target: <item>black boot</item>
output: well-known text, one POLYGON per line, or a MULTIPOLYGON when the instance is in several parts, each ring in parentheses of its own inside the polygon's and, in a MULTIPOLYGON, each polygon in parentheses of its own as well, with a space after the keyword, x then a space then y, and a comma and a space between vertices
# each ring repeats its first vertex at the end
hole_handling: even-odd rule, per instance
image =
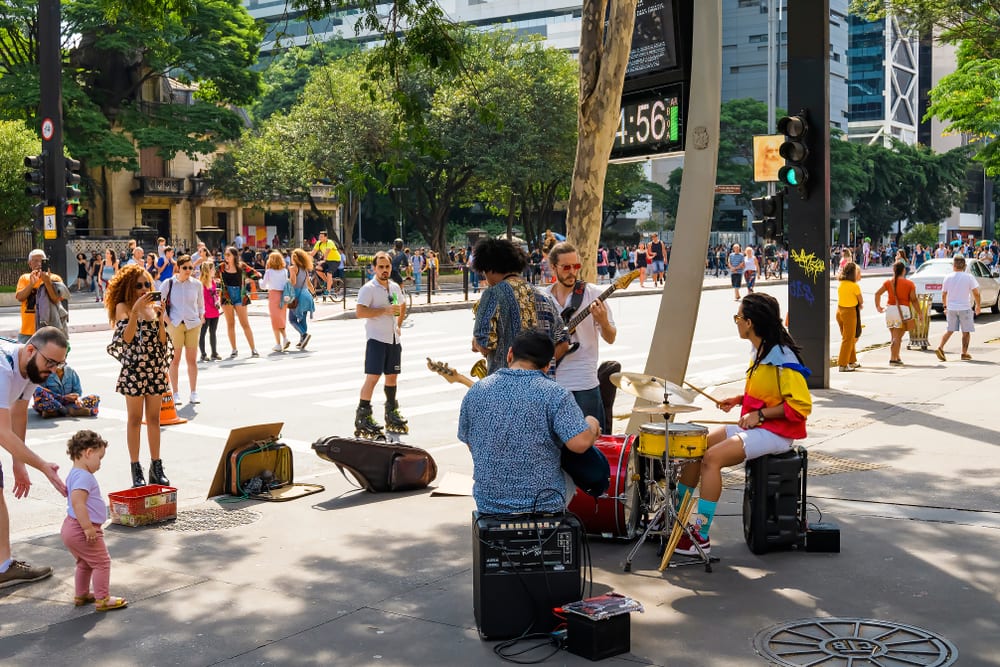
POLYGON ((164 486, 170 486, 170 481, 165 475, 161 458, 151 461, 149 480, 151 484, 158 484, 164 486))
POLYGON ((142 467, 139 462, 133 462, 131 465, 131 471, 133 484, 133 488, 145 486, 146 484, 142 467))

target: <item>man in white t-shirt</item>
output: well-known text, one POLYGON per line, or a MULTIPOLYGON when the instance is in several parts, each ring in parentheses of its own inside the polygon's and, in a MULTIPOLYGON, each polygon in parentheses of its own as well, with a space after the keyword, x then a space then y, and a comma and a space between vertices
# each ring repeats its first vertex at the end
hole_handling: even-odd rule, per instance
MULTIPOLYGON (((17 498, 24 498, 30 490, 31 482, 26 469, 28 464, 42 472, 61 495, 66 496, 66 487, 58 475, 58 465, 42 459, 25 444, 28 402, 36 386, 43 384, 55 369, 64 365, 68 347, 68 339, 62 331, 54 327, 42 327, 24 344, 0 342, 0 445, 12 455, 13 494, 17 498)), ((0 464, 0 588, 41 580, 51 575, 51 567, 33 567, 22 561, 12 560, 9 515, 6 503, 3 469, 0 464)))
POLYGON ((589 311, 590 315, 578 324, 571 336, 571 350, 573 341, 578 343, 578 348, 560 359, 555 371, 555 378, 558 384, 569 390, 584 413, 597 419, 603 431, 610 432, 610 425, 605 424, 605 412, 600 391, 598 378, 599 342, 602 338, 608 344, 614 344, 617 332, 611 313, 604 302, 598 299, 603 290, 596 286, 577 280, 582 266, 576 247, 566 242, 556 243, 548 255, 556 278, 550 289, 567 324, 581 313, 589 311), (574 306, 574 293, 579 293, 579 304, 572 313, 567 313, 566 309, 574 306))
POLYGON ((399 413, 396 394, 397 380, 401 365, 401 348, 400 339, 401 325, 405 317, 406 307, 402 300, 403 294, 399 285, 390 279, 392 264, 388 253, 381 251, 376 253, 373 260, 374 278, 362 286, 357 295, 356 315, 360 319, 365 319, 366 346, 365 365, 365 379, 360 394, 360 400, 356 415, 355 435, 373 438, 382 435, 382 426, 375 421, 372 415, 371 398, 380 377, 385 376, 384 392, 386 397, 385 412, 386 425, 390 432, 407 433, 407 422, 399 413))
POLYGON ((971 334, 974 329, 974 316, 981 313, 981 299, 977 281, 966 269, 966 258, 958 253, 953 259, 953 272, 944 279, 942 287, 942 300, 947 320, 947 329, 935 353, 939 360, 947 361, 943 348, 954 332, 962 331, 962 360, 972 360, 968 350, 971 334))

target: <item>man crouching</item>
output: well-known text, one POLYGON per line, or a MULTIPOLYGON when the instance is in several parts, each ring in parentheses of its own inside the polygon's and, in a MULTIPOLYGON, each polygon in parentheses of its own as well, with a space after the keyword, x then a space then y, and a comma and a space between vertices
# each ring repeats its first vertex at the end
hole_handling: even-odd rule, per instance
POLYGON ((480 514, 531 512, 560 512, 567 506, 573 495, 560 468, 560 453, 563 442, 570 451, 581 453, 592 447, 600 432, 599 422, 591 416, 585 417, 570 392, 545 375, 554 353, 553 342, 543 333, 528 331, 517 336, 507 354, 508 367, 499 369, 470 388, 461 405, 458 438, 469 446, 474 464, 473 496, 480 514))

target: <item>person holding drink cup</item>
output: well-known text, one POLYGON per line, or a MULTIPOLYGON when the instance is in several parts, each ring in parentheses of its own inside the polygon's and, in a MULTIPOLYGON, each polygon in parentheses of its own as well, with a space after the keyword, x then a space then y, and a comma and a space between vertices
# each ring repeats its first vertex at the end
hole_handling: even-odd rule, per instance
POLYGON ((361 389, 355 424, 355 435, 374 438, 381 436, 383 427, 372 416, 371 398, 379 378, 385 376, 384 392, 386 397, 385 414, 386 426, 390 432, 408 433, 407 421, 399 414, 396 392, 401 363, 400 331, 407 307, 402 302, 402 291, 398 284, 390 280, 392 265, 388 254, 380 251, 373 256, 374 277, 359 289, 356 310, 357 318, 366 320, 366 333, 365 380, 361 389))

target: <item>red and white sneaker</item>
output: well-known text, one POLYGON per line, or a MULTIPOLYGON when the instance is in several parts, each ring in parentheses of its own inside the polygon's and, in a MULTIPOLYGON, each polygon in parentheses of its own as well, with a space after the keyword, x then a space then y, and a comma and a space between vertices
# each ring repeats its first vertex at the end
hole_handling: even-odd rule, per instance
MULTIPOLYGON (((675 554, 698 557, 701 555, 688 535, 684 532, 681 536, 675 550, 675 554)), ((711 547, 710 538, 703 538, 696 528, 691 527, 691 532, 706 555, 710 553, 711 547)))

